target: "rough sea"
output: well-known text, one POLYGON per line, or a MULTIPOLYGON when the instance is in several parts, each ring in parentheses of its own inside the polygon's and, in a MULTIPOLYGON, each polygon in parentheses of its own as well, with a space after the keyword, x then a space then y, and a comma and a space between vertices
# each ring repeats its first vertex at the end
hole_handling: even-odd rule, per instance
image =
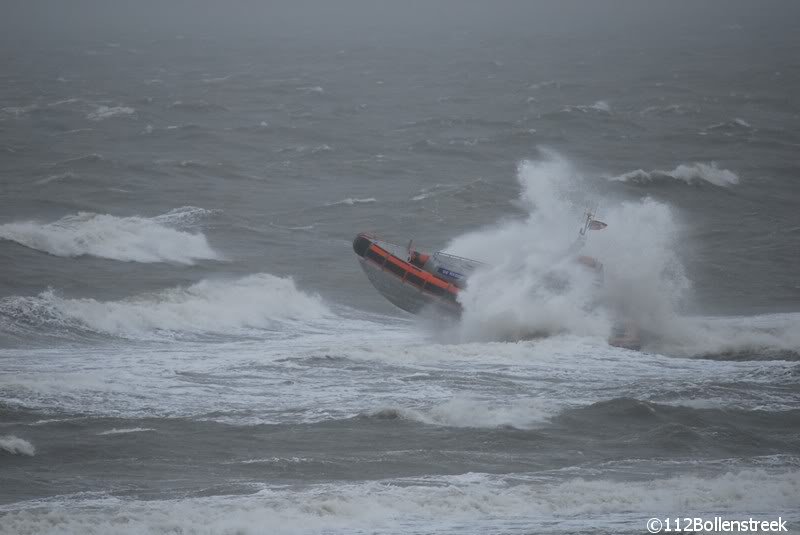
POLYGON ((0 534, 428 534, 646 533, 647 518, 787 519, 790 533, 800 529, 800 5, 795 2, 398 2, 257 2, 8 2, 0 24, 0 534), (397 310, 370 285, 353 254, 352 238, 362 230, 428 251, 445 250, 487 262, 462 297, 463 321, 446 325, 397 310), (587 237, 587 252, 605 264, 602 290, 570 273, 557 291, 540 283, 577 235, 587 207, 609 226, 587 237), (640 351, 609 346, 614 311, 635 320, 645 335, 640 351))

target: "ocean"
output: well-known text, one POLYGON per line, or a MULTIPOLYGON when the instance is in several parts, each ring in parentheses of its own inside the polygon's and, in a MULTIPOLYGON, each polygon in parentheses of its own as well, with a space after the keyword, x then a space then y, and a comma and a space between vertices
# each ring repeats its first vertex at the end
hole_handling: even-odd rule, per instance
POLYGON ((419 534, 646 533, 648 518, 786 519, 790 533, 800 530, 800 5, 792 2, 407 2, 168 2, 10 2, 0 26, 0 534, 419 534), (486 262, 459 297, 465 312, 457 323, 406 314, 385 300, 362 273, 351 243, 360 231, 429 251, 444 250, 486 262), (559 259, 577 236, 587 208, 609 227, 589 233, 584 249, 605 267, 601 288, 559 259), (607 341, 620 314, 643 332, 641 349, 616 348, 607 341))

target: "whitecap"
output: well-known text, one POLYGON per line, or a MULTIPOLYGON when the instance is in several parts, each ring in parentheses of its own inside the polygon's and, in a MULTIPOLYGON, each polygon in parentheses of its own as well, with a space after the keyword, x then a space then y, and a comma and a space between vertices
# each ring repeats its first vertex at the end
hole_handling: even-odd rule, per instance
POLYGON ((26 324, 45 325, 57 329, 74 329, 136 339, 155 339, 184 334, 229 334, 243 333, 252 329, 268 329, 285 320, 308 320, 326 317, 330 311, 318 296, 299 291, 291 278, 282 278, 262 273, 234 279, 204 280, 186 287, 177 287, 114 301, 102 301, 89 298, 67 298, 50 289, 34 297, 17 296, 0 299, 0 314, 26 324))
POLYGON ((69 215, 50 223, 31 221, 14 222, 0 225, 0 238, 18 243, 26 247, 62 257, 92 256, 116 260, 147 263, 164 262, 192 264, 199 260, 220 260, 221 256, 212 249, 204 235, 175 229, 169 226, 177 221, 185 221, 189 218, 196 218, 207 213, 201 209, 182 209, 152 218, 135 216, 123 217, 86 212, 69 215))
POLYGON ((16 455, 35 456, 35 447, 28 441, 12 435, 7 435, 5 436, 0 436, 0 451, 4 451, 11 454, 16 455))
POLYGON ((657 170, 647 171, 640 169, 607 178, 612 181, 643 183, 661 179, 672 179, 691 184, 701 182, 705 182, 722 187, 727 187, 739 183, 739 178, 737 174, 729 170, 719 168, 716 162, 704 163, 702 161, 689 164, 681 164, 672 170, 657 170))
POLYGON ((326 206, 346 205, 350 205, 372 203, 377 202, 376 198, 371 197, 369 198, 346 198, 338 201, 327 203, 326 206))

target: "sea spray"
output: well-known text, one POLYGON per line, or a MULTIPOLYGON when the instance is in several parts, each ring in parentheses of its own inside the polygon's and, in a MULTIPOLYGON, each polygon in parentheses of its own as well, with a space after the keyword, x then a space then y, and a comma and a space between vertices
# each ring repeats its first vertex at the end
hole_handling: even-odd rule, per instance
POLYGON ((468 288, 459 297, 464 309, 460 330, 462 339, 516 339, 565 332, 581 335, 607 336, 615 324, 635 320, 641 329, 656 332, 674 317, 681 300, 690 285, 677 254, 677 225, 669 206, 652 199, 619 203, 589 195, 591 185, 568 160, 551 151, 543 151, 543 159, 519 164, 517 178, 521 187, 519 205, 529 213, 522 219, 505 221, 458 238, 449 245, 448 250, 460 255, 479 258, 490 265, 470 278, 468 288), (599 207, 598 216, 610 225, 602 231, 590 231, 583 247, 576 241, 583 211, 594 204, 599 207), (574 260, 577 254, 589 255, 603 263, 603 284, 598 284, 599 273, 574 260))

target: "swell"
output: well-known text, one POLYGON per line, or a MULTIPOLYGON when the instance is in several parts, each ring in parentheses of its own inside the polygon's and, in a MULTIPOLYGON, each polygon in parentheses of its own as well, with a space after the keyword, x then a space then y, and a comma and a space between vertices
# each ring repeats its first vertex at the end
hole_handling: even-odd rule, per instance
POLYGON ((800 427, 800 409, 772 412, 767 411, 718 408, 701 408, 668 405, 628 398, 616 398, 579 408, 566 410, 552 419, 548 433, 565 440, 566 444, 573 443, 577 436, 603 450, 623 446, 636 451, 640 456, 689 455, 701 458, 735 455, 757 455, 778 454, 798 450, 800 439, 792 430, 800 427))

